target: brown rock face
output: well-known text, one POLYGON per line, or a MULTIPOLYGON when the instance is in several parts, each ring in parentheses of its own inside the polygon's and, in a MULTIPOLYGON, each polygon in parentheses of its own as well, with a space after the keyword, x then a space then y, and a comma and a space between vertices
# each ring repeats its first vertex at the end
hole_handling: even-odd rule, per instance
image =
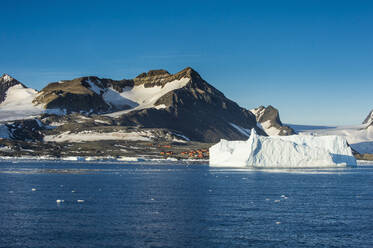
POLYGON ((96 77, 84 77, 80 78, 74 79, 73 80, 57 82, 48 84, 45 88, 42 89, 40 94, 35 98, 34 103, 40 104, 44 104, 46 109, 55 109, 53 108, 65 109, 67 113, 74 112, 103 112, 108 111, 110 107, 103 99, 100 92, 96 92, 91 88, 91 84, 94 84, 98 89, 103 89, 104 86, 100 79, 96 77), (87 82, 92 82, 90 84, 87 82))
POLYGON ((283 135, 283 136, 295 134, 295 131, 291 128, 289 126, 283 125, 280 119, 279 112, 277 109, 270 105, 267 107, 261 106, 252 111, 255 113, 256 119, 258 123, 265 123, 269 127, 273 128, 278 129, 278 135, 283 135))

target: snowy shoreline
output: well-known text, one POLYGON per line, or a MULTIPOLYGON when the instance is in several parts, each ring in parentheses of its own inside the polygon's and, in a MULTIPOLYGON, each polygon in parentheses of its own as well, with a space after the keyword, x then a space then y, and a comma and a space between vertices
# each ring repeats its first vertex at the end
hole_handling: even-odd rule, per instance
POLYGON ((62 157, 58 158, 56 157, 40 156, 42 157, 37 156, 9 157, 4 156, 0 156, 0 163, 3 162, 15 161, 35 162, 43 161, 50 162, 64 162, 93 163, 134 163, 132 162, 139 163, 152 163, 156 164, 163 163, 193 163, 208 164, 209 160, 203 159, 187 159, 165 158, 157 158, 135 157, 123 157, 119 158, 109 157, 86 157, 74 156, 62 157))
MULTIPOLYGON (((166 158, 168 159, 160 158, 129 157, 118 158, 102 157, 64 157, 60 158, 54 157, 45 157, 47 156, 39 157, 35 156, 13 157, 8 157, 0 156, 0 163, 7 162, 53 162, 60 163, 58 162, 86 164, 91 163, 106 163, 127 164, 131 163, 160 164, 195 164, 204 165, 208 166, 210 160, 206 159, 184 159, 166 158)), ((358 166, 364 166, 373 165, 373 161, 361 160, 356 160, 358 166)), ((228 167, 220 167, 222 168, 226 168, 235 169, 233 168, 243 169, 239 167, 228 167)), ((267 169, 280 169, 275 167, 268 167, 267 169)), ((326 167, 328 168, 343 168, 342 167, 335 167, 326 167)), ((251 167, 254 169, 263 169, 261 168, 251 167)), ((320 167, 320 169, 325 168, 325 167, 320 167)), ((283 169, 289 169, 287 168, 280 168, 283 169)))

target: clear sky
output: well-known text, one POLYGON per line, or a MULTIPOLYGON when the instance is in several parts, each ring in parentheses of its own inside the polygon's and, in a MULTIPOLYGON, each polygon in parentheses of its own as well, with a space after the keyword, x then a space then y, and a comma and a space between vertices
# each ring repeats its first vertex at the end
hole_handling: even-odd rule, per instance
POLYGON ((230 1, 112 1, 108 0, 96 1, 58 1, 0 0, 0 73, 6 72, 31 87, 40 89, 49 82, 89 75, 118 79, 131 78, 144 71, 162 68, 174 73, 188 66, 193 67, 206 80, 242 106, 248 108, 270 104, 278 108, 283 122, 299 124, 347 125, 361 123, 373 106, 373 1, 284 0, 230 1))

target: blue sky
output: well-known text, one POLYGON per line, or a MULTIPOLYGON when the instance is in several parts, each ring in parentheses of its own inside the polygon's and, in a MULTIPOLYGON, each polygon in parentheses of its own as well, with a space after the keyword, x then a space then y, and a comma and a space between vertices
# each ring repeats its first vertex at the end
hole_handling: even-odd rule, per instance
POLYGON ((371 94, 373 90, 373 31, 373 1, 313 1, 309 0, 287 1, 142 1, 42 1, 0 0, 0 73, 6 72, 31 87, 40 89, 49 82, 89 75, 118 79, 131 78, 144 71, 162 68, 174 73, 188 66, 193 67, 207 81, 244 107, 249 108, 271 104, 279 109, 283 122, 302 124, 320 124, 324 125, 359 124, 373 107, 371 94))

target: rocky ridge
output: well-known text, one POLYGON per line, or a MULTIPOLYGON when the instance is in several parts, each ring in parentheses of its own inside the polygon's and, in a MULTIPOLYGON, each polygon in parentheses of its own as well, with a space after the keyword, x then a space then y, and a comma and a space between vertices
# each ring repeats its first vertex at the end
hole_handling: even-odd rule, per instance
POLYGON ((278 135, 283 136, 295 134, 295 130, 290 127, 282 124, 281 119, 280 121, 279 111, 275 108, 270 105, 266 107, 260 106, 257 108, 251 110, 251 111, 256 117, 259 126, 265 131, 267 135, 278 135))

